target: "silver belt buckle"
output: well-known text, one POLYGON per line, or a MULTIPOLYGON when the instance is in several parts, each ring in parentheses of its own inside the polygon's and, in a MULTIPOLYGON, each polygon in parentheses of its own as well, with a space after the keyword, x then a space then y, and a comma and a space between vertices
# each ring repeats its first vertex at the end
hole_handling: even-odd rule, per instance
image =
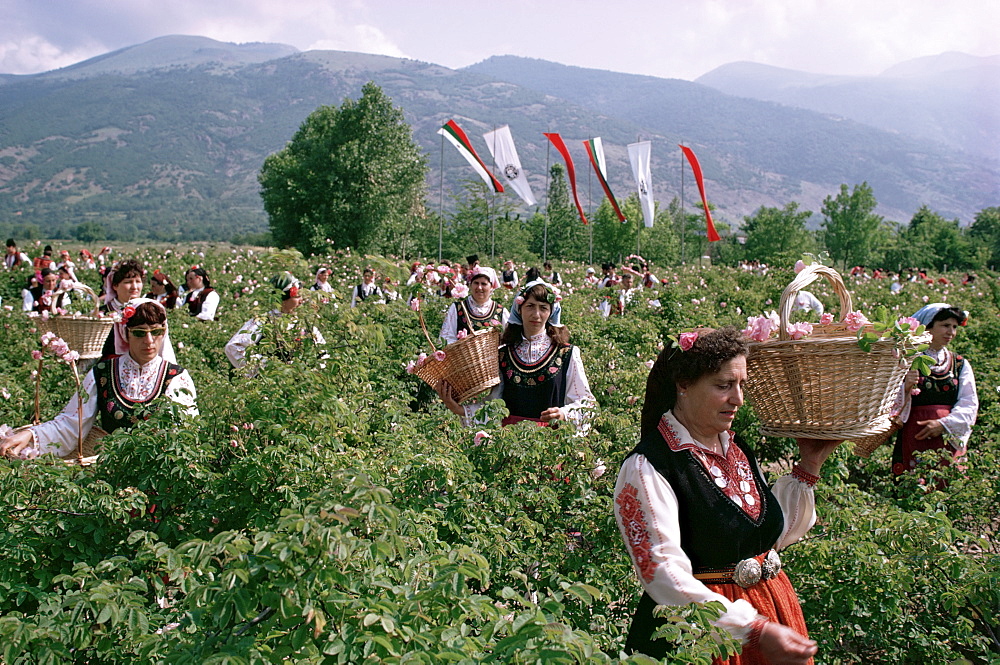
POLYGON ((762 567, 762 579, 767 580, 774 578, 780 573, 782 568, 781 561, 776 551, 772 549, 768 553, 763 562, 762 567))
POLYGON ((781 570, 781 562, 777 553, 773 549, 768 552, 762 564, 755 558, 749 558, 741 561, 736 564, 733 575, 733 581, 744 589, 749 588, 764 580, 768 580, 777 576, 781 570))

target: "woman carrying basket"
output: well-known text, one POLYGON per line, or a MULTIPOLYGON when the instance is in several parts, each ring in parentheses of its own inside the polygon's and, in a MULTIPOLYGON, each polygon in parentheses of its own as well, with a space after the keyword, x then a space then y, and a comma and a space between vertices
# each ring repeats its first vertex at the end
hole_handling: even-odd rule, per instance
POLYGON ((469 285, 467 289, 454 287, 457 293, 468 290, 469 294, 451 305, 445 315, 440 334, 447 344, 455 343, 461 337, 487 327, 505 325, 508 320, 508 312, 492 299, 492 292, 501 285, 493 268, 477 266, 468 273, 469 285))
MULTIPOLYGON (((979 404, 973 370, 968 360, 946 348, 954 338, 959 327, 967 324, 967 313, 943 302, 924 305, 913 317, 924 325, 932 340, 924 353, 935 361, 928 377, 921 376, 914 370, 910 370, 905 376, 898 401, 904 404, 898 419, 905 423, 897 436, 893 452, 892 463, 893 475, 897 477, 916 467, 915 453, 932 450, 949 450, 952 459, 958 460, 965 455, 969 438, 977 417, 979 404)), ((946 467, 951 461, 948 456, 942 456, 941 465, 946 467)))
POLYGON ((135 299, 123 308, 121 325, 127 334, 128 346, 127 354, 100 360, 82 381, 82 390, 87 394, 83 404, 82 429, 77 395, 72 398, 62 412, 51 421, 22 430, 0 441, 0 456, 15 457, 32 457, 50 452, 64 458, 78 446, 78 437, 85 438, 96 424, 109 433, 120 427, 130 427, 143 417, 143 412, 162 396, 182 406, 185 414, 198 416, 195 387, 188 372, 160 356, 167 328, 166 311, 160 303, 147 299, 135 299))
MULTIPOLYGON (((501 424, 506 425, 523 420, 530 420, 543 424, 549 424, 564 420, 570 420, 583 432, 587 417, 596 402, 589 385, 578 348, 569 344, 569 333, 565 326, 560 325, 561 307, 559 303, 560 297, 553 286, 539 280, 528 283, 511 304, 508 323, 501 338, 499 360, 501 381, 489 394, 487 399, 503 398, 510 413, 501 424)), ((438 385, 439 395, 451 411, 462 417, 464 424, 470 427, 480 404, 459 405, 454 398, 452 388, 445 380, 438 385)))
POLYGON ((743 653, 726 661, 730 665, 757 663, 811 663, 817 648, 808 637, 801 608, 776 551, 801 538, 816 521, 813 490, 823 463, 840 442, 799 439, 800 462, 770 489, 752 452, 731 430, 735 416, 743 401, 743 386, 747 376, 748 345, 740 332, 732 327, 681 334, 679 345, 663 349, 649 374, 642 414, 640 443, 623 462, 616 485, 614 507, 616 519, 644 590, 625 644, 627 650, 661 658, 669 654, 674 645, 651 636, 667 620, 654 618, 652 611, 656 605, 682 606, 693 602, 719 601, 726 608, 715 624, 743 643, 743 653))

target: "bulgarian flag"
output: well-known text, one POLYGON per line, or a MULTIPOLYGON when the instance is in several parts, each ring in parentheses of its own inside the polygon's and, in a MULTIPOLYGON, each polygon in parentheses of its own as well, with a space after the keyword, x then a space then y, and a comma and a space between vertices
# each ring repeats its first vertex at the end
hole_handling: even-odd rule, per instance
POLYGON ((583 142, 587 151, 589 159, 601 185, 611 205, 622 224, 627 222, 611 190, 606 178, 606 162, 600 137, 597 137, 583 142))
POLYGON ((565 161, 572 192, 577 209, 582 222, 586 225, 588 221, 586 218, 579 199, 575 175, 575 170, 572 159, 566 146, 561 136, 557 133, 544 133, 544 135, 560 153, 565 161))
POLYGON ((692 168, 701 197, 705 214, 707 227, 707 237, 709 241, 718 241, 721 239, 714 226, 706 196, 701 168, 696 156, 690 148, 680 145, 682 151, 689 162, 692 168))
POLYGON ((492 187, 494 192, 501 193, 505 190, 503 186, 486 167, 477 154, 464 131, 451 119, 436 132, 451 142, 488 186, 492 187))

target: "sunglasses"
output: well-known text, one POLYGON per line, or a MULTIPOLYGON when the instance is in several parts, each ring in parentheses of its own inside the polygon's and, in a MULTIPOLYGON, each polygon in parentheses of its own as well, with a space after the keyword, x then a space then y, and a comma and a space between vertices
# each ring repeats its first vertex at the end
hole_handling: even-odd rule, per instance
POLYGON ((162 337, 166 332, 166 328, 142 329, 135 328, 127 330, 132 337, 139 338, 145 338, 148 334, 154 337, 162 337))

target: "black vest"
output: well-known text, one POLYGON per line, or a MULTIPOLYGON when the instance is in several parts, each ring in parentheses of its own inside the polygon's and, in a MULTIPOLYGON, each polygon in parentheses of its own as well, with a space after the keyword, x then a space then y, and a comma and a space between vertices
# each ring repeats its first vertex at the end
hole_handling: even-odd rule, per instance
POLYGON ((474 315, 467 305, 466 300, 464 299, 456 304, 456 317, 457 321, 456 332, 463 330, 471 334, 478 330, 484 329, 491 326, 491 321, 495 321, 495 325, 500 325, 501 319, 499 312, 502 308, 494 301, 491 301, 491 306, 487 314, 482 317, 478 317, 474 315))
POLYGON ((113 356, 106 359, 101 359, 93 368, 98 393, 97 406, 101 421, 101 428, 110 433, 121 427, 128 428, 140 420, 148 419, 149 406, 158 398, 163 395, 172 379, 184 371, 181 367, 163 361, 152 396, 144 402, 133 401, 125 397, 118 383, 118 375, 116 368, 122 356, 113 356))
POLYGON ((193 298, 188 297, 186 301, 189 311, 192 316, 196 316, 201 313, 205 299, 208 295, 215 290, 211 287, 205 286, 198 296, 193 298))
POLYGON ((511 415, 526 418, 539 418, 542 411, 552 407, 560 407, 565 405, 566 393, 566 374, 573 347, 568 344, 562 346, 553 344, 548 353, 534 364, 527 364, 520 361, 508 346, 502 346, 499 351, 500 372, 503 383, 503 399, 511 415))
POLYGON ((920 376, 915 387, 920 388, 920 393, 911 397, 913 407, 922 406, 937 405, 954 406, 958 398, 959 378, 965 363, 963 356, 951 353, 951 361, 945 368, 932 370, 929 376, 920 376))

